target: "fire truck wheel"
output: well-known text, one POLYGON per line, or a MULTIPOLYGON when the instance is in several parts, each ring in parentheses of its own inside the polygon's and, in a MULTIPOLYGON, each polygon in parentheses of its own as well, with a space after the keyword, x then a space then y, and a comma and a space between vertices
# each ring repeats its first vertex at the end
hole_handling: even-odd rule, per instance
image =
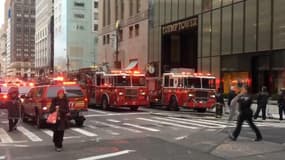
POLYGON ((102 99, 102 109, 104 110, 108 110, 109 108, 108 100, 106 96, 105 95, 102 99))
POLYGON ((137 111, 139 107, 137 105, 136 107, 132 107, 130 108, 132 112, 133 111, 137 111))
POLYGON ((173 95, 170 99, 169 106, 168 104, 167 110, 176 111, 180 110, 179 109, 177 101, 175 97, 173 95))

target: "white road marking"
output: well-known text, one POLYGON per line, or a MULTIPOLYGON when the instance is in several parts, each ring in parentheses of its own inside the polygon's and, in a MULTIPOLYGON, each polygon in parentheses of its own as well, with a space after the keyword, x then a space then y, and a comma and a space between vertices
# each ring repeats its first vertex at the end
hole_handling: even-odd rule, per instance
POLYGON ((30 131, 25 128, 21 126, 20 126, 16 128, 31 140, 31 141, 35 142, 39 142, 44 141, 42 139, 30 131))
MULTIPOLYGON (((193 125, 201 127, 210 128, 222 128, 226 126, 224 125, 214 124, 210 124, 205 122, 201 122, 197 120, 198 121, 194 120, 186 119, 179 118, 169 117, 169 119, 167 119, 163 118, 163 120, 166 120, 175 122, 183 124, 189 124, 189 123, 186 122, 191 122, 190 124, 193 125), (214 126, 215 125, 217 126, 214 126)), ((162 119, 160 118, 156 117, 158 118, 155 119, 162 119)))
POLYGON ((98 117, 113 116, 122 116, 127 115, 125 116, 130 115, 148 115, 151 113, 112 113, 108 114, 104 114, 100 115, 96 114, 86 115, 84 116, 88 118, 91 117, 98 117))
POLYGON ((6 121, 2 121, 1 123, 4 124, 8 124, 10 122, 6 121))
POLYGON ((2 128, 0 128, 0 139, 2 143, 13 143, 13 140, 12 139, 6 131, 2 128))
MULTIPOLYGON (((40 130, 49 136, 52 137, 53 137, 53 132, 51 130, 45 129, 40 130)), ((80 136, 72 136, 66 137, 65 135, 64 139, 69 139, 80 138, 80 136)))
POLYGON ((78 128, 71 128, 71 130, 72 130, 79 133, 89 137, 94 137, 99 136, 97 134, 90 132, 89 131, 78 128))
POLYGON ((125 130, 136 133, 142 133, 142 132, 138 130, 125 127, 123 127, 111 124, 99 121, 92 120, 91 122, 92 122, 106 126, 112 127, 113 128, 125 130))
POLYGON ((107 119, 107 121, 116 123, 120 123, 121 121, 116 120, 112 119, 107 119))
POLYGON ((131 153, 135 152, 135 150, 123 150, 125 151, 121 151, 107 154, 101 155, 90 157, 78 159, 79 160, 97 160, 104 159, 108 158, 115 157, 131 153))
POLYGON ((139 125, 132 124, 128 123, 124 123, 123 125, 129 126, 141 129, 153 132, 159 132, 160 130, 148 127, 146 127, 139 125))
POLYGON ((6 158, 6 156, 0 156, 0 160, 5 160, 6 158))
POLYGON ((153 122, 161 124, 169 125, 182 128, 193 129, 199 129, 196 127, 188 126, 174 123, 162 121, 150 119, 144 118, 137 118, 137 119, 145 121, 153 122))
POLYGON ((89 111, 102 114, 107 114, 109 113, 104 111, 92 109, 89 108, 88 111, 89 111))
MULTIPOLYGON (((114 136, 120 135, 120 133, 114 132, 112 130, 108 130, 102 129, 104 131, 112 135, 116 135, 114 136)), ((98 129, 98 127, 91 125, 84 125, 87 127, 93 129, 98 129)))
POLYGON ((189 136, 179 136, 181 137, 176 137, 175 140, 182 140, 187 138, 189 136))

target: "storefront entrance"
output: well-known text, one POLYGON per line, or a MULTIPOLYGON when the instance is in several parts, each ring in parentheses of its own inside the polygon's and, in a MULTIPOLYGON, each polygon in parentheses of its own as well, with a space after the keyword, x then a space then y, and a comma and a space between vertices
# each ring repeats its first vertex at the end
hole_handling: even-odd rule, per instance
POLYGON ((162 27, 162 54, 161 58, 162 68, 162 73, 169 71, 172 68, 184 67, 185 68, 192 68, 196 70, 197 70, 197 60, 198 40, 198 36, 197 17, 196 17, 189 19, 169 24, 162 27))

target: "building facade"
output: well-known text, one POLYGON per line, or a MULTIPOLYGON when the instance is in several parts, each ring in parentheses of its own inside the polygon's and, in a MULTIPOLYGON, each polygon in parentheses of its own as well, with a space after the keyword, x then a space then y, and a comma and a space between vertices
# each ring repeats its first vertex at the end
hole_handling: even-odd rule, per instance
POLYGON ((7 37, 5 29, 5 28, 4 24, 0 29, 0 77, 4 77, 6 72, 6 47, 7 37))
POLYGON ((283 14, 285 10, 285 0, 156 0, 152 2, 150 29, 149 36, 149 52, 148 59, 149 63, 154 62, 160 63, 158 69, 160 74, 174 67, 188 67, 193 68, 199 72, 211 72, 217 76, 217 83, 227 92, 234 81, 245 82, 251 85, 255 93, 264 85, 268 87, 271 93, 276 93, 280 88, 285 87, 285 22, 285 17, 283 14))
POLYGON ((97 60, 95 59, 97 43, 97 34, 93 30, 93 13, 94 1, 74 0, 55 0, 54 3, 54 66, 55 72, 66 72, 76 71, 81 68, 91 67, 95 62, 97 60))
POLYGON ((53 57, 54 47, 53 39, 54 35, 53 28, 54 21, 53 14, 53 0, 36 0, 36 21, 35 42, 35 68, 37 75, 46 75, 53 71, 53 57))
POLYGON ((33 77, 35 73, 34 70, 35 43, 35 0, 12 0, 10 4, 10 8, 8 12, 8 18, 7 41, 7 64, 8 62, 7 74, 8 76, 26 78, 33 77))
POLYGON ((100 18, 99 29, 98 56, 97 60, 99 65, 105 64, 107 63, 112 68, 129 69, 136 68, 143 71, 147 64, 148 50, 148 15, 149 1, 143 0, 105 0, 103 1, 99 1, 99 8, 100 18))

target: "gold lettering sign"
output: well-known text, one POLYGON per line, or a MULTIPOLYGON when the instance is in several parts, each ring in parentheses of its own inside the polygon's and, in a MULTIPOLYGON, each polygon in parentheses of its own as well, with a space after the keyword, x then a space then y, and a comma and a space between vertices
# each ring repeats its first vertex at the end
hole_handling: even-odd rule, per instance
POLYGON ((195 18, 194 18, 182 21, 172 24, 167 25, 162 27, 162 34, 167 34, 169 33, 182 31, 190 28, 195 27, 198 25, 198 21, 197 17, 195 18))

